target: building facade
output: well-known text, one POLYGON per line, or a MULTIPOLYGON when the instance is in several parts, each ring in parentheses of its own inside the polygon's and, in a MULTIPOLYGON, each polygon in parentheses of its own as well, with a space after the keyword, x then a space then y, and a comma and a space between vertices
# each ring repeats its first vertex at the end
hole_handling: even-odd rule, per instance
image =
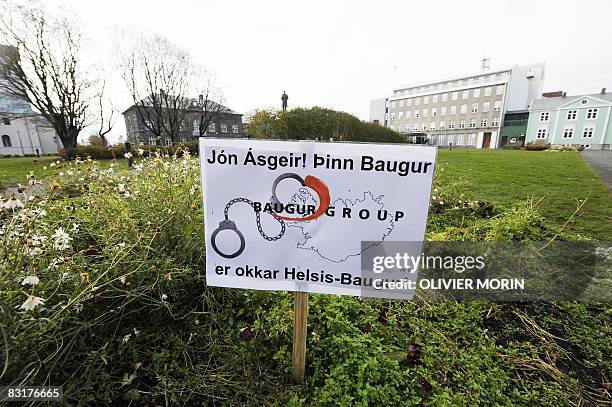
POLYGON ((371 113, 375 112, 377 116, 371 114, 370 121, 378 120, 382 124, 402 133, 424 132, 428 134, 429 143, 442 146, 452 146, 486 148, 496 148, 501 146, 500 132, 505 114, 510 111, 527 110, 532 100, 541 92, 544 76, 544 63, 495 70, 485 70, 472 74, 419 83, 398 87, 385 101, 385 116, 381 116, 380 99, 371 101, 371 113))
MULTIPOLYGON (((2 91, 0 86, 0 156, 7 155, 35 155, 56 154, 62 146, 61 142, 47 120, 33 110, 27 101, 17 98, 2 91)), ((9 47, 0 44, 0 61, 3 54, 9 47)))
MULTIPOLYGON (((213 115, 212 120, 203 135, 210 137, 241 138, 245 138, 244 127, 242 120, 242 114, 237 113, 226 107, 221 106, 213 110, 218 112, 213 115)), ((172 141, 170 137, 162 135, 161 140, 155 137, 153 133, 144 123, 136 105, 133 105, 123 112, 127 135, 127 140, 134 145, 146 144, 155 145, 160 144, 171 145, 172 141)), ((198 109, 198 101, 194 99, 191 103, 192 107, 185 112, 178 140, 175 142, 185 142, 196 140, 200 135, 200 122, 201 110, 198 109)))
POLYGON ((500 147, 505 148, 503 147, 518 148, 524 146, 526 137, 529 114, 529 110, 522 110, 518 111, 507 111, 504 116, 500 134, 501 139, 500 143, 500 147))
POLYGON ((612 109, 612 95, 603 88, 600 93, 572 96, 568 96, 564 93, 551 97, 545 97, 535 100, 529 110, 529 118, 526 137, 526 143, 539 143, 554 146, 568 146, 577 147, 581 146, 594 149, 611 149, 612 141, 612 126, 610 122, 612 109))

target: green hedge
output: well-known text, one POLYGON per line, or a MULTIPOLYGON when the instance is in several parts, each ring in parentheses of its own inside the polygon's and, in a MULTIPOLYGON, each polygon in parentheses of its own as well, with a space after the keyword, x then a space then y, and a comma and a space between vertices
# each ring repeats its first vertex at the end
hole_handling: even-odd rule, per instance
MULTIPOLYGON (((73 160, 77 157, 90 157, 93 159, 104 159, 123 158, 126 152, 125 147, 122 143, 121 145, 106 147, 98 145, 82 145, 71 148, 63 148, 58 151, 59 156, 66 160, 73 160)), ((155 146, 149 145, 133 146, 132 150, 135 155, 138 149, 144 150, 143 156, 148 156, 157 151, 163 153, 174 154, 178 148, 187 148, 193 156, 198 154, 198 141, 191 141, 184 143, 178 143, 171 146, 155 146)))

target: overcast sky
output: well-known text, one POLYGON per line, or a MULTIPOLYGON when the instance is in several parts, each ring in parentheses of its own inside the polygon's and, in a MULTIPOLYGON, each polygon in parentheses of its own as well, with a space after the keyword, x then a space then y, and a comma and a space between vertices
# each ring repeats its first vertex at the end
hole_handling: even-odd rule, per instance
MULTIPOLYGON (((244 113, 260 108, 280 106, 280 95, 284 89, 289 94, 289 107, 318 105, 348 112, 368 120, 369 99, 386 96, 396 85, 478 71, 485 47, 492 58, 492 68, 543 61, 546 65, 544 91, 565 90, 569 94, 598 92, 603 86, 612 89, 612 24, 612 1, 522 1, 463 1, 459 0, 395 1, 251 1, 204 1, 50 0, 48 4, 63 4, 82 18, 85 32, 97 42, 91 50, 108 62, 108 71, 113 72, 109 37, 114 26, 145 28, 165 36, 191 53, 195 59, 214 71, 224 90, 229 108, 244 113)), ((120 80, 111 81, 111 93, 119 109, 128 108, 129 100, 120 80)), ((114 134, 125 135, 122 117, 114 134)))

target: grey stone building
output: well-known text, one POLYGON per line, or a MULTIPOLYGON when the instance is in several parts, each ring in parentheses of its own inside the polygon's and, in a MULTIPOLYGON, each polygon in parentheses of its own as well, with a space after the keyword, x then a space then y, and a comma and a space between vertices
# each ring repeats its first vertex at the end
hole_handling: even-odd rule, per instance
MULTIPOLYGON (((200 127, 204 121, 202 116, 201 99, 191 99, 188 104, 189 107, 185 109, 180 127, 179 135, 174 142, 186 142, 196 140, 200 135, 204 137, 241 138, 245 137, 242 115, 222 105, 211 102, 209 106, 210 117, 205 122, 209 125, 200 133, 200 127)), ((128 141, 135 145, 147 144, 154 145, 172 145, 172 140, 167 134, 157 138, 151 129, 152 126, 146 126, 143 120, 147 115, 139 114, 138 110, 143 108, 136 105, 132 105, 122 113, 124 117, 128 141)))

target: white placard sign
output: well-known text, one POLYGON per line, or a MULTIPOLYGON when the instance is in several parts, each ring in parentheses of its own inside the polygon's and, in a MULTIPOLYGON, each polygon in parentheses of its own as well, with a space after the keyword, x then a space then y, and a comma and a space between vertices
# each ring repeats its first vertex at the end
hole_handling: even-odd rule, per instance
POLYGON ((399 241, 422 242, 426 226, 436 155, 436 147, 408 145, 296 142, 200 138, 203 201, 205 214, 206 264, 207 284, 215 286, 270 290, 286 290, 362 296, 362 269, 360 261, 364 242, 399 241))

